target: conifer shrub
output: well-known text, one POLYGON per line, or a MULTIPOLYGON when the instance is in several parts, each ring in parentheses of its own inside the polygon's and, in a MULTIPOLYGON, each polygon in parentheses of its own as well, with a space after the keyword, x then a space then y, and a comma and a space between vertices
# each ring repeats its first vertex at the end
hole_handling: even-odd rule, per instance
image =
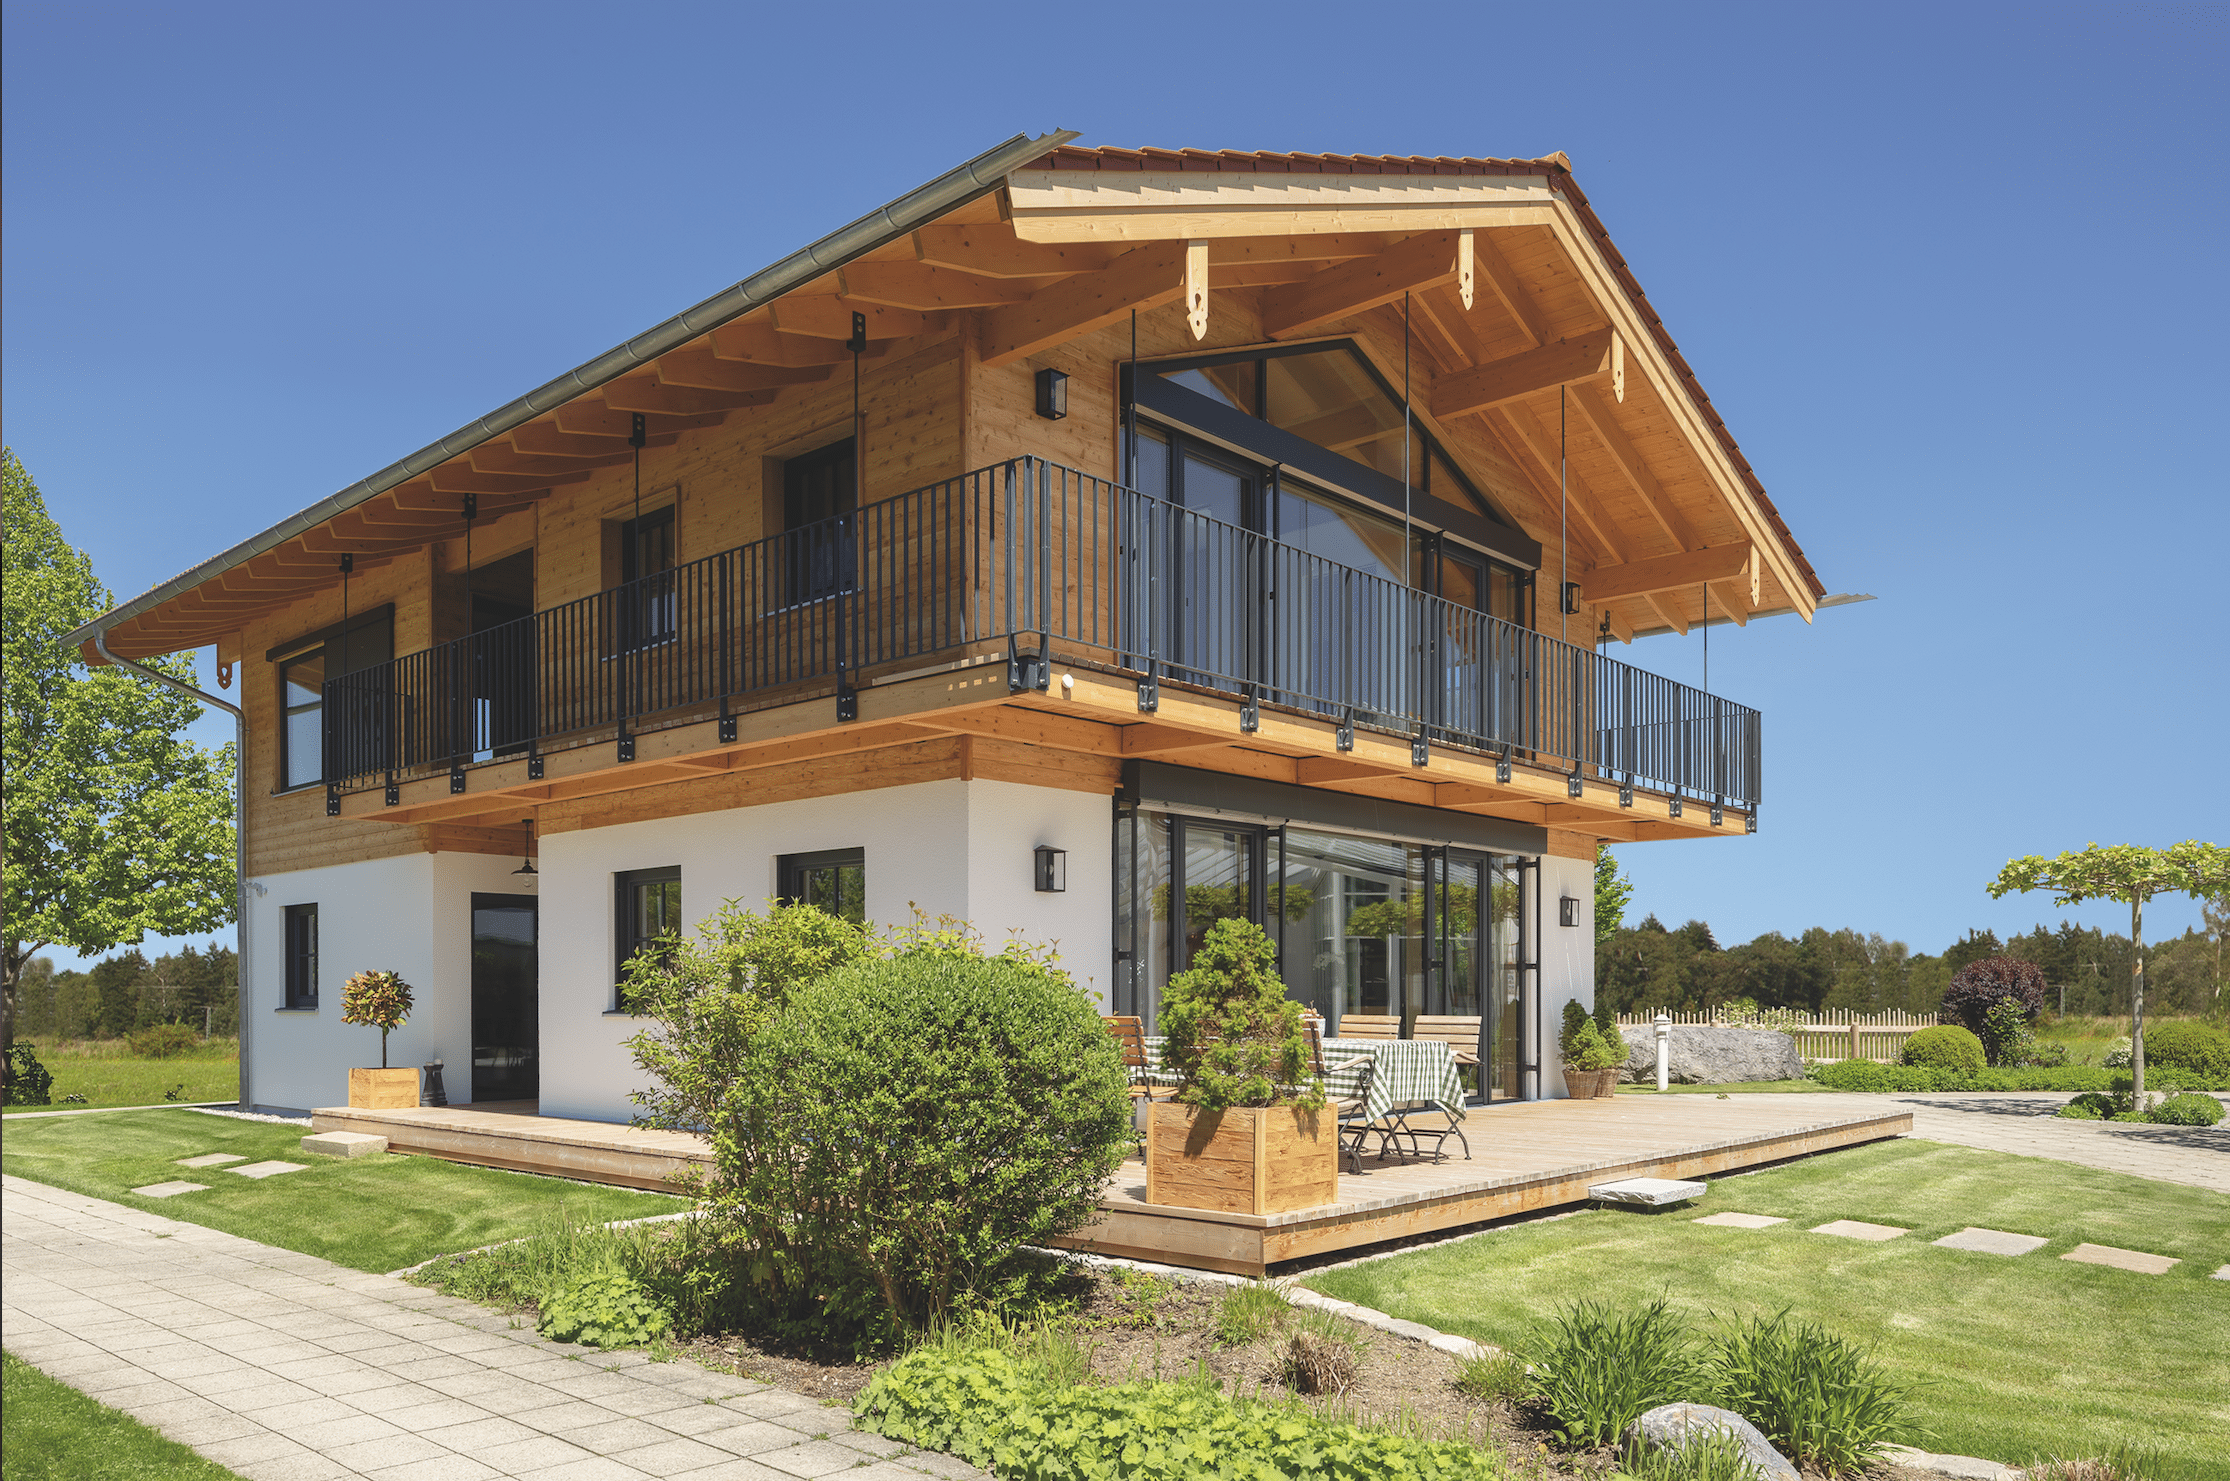
POLYGON ((1900 1064, 1909 1067, 1926 1067, 1966 1072, 1978 1071, 1985 1067, 1987 1059, 1982 1041, 1976 1034, 1956 1025, 1938 1025, 1909 1036, 1900 1055, 1900 1064))
POLYGON ((1261 927, 1243 918, 1231 917, 1215 922, 1195 952, 1190 969, 1172 977, 1162 997, 1160 1023, 1167 1036, 1163 1061, 1183 1077, 1175 1099, 1209 1113, 1239 1107, 1291 1106, 1314 1109, 1324 1105, 1323 1086, 1311 1074, 1300 1005, 1289 997, 1276 967, 1276 947, 1261 927))

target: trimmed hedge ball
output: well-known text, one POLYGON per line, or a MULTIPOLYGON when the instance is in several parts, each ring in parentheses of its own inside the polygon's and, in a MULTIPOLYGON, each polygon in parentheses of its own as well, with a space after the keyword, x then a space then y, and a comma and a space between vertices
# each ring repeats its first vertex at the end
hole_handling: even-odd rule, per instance
POLYGON ((1904 1046, 1900 1062, 1905 1066, 1934 1068, 1969 1072, 1984 1069, 1986 1062, 1985 1050, 1979 1037, 1968 1029, 1954 1025, 1938 1025, 1911 1035, 1904 1046))
POLYGON ((2230 1089, 2230 1036, 2203 1023, 2191 1020, 2164 1020, 2146 1027, 2144 1047, 2148 1067, 2173 1066, 2206 1077, 2210 1084, 2230 1089))

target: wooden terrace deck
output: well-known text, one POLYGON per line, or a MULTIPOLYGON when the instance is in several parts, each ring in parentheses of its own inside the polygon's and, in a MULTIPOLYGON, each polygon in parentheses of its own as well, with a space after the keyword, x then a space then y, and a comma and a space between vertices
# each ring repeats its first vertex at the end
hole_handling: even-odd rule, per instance
MULTIPOLYGON (((1335 1204, 1272 1215, 1229 1214, 1146 1204, 1144 1164, 1127 1161, 1108 1185, 1097 1221, 1067 1244, 1101 1253, 1258 1276, 1285 1262, 1587 1201, 1588 1184, 1633 1177, 1696 1178, 1909 1133, 1911 1113, 1822 1114, 1802 1094, 1731 1102, 1687 1095, 1529 1102, 1474 1109, 1464 1126, 1472 1158, 1450 1137, 1447 1160, 1365 1159, 1360 1176, 1342 1171, 1335 1204)), ((703 1138, 609 1123, 541 1117, 531 1101, 493 1105, 385 1110, 330 1108, 313 1111, 314 1128, 384 1134, 395 1151, 605 1183, 665 1190, 671 1175, 711 1159, 703 1138)))

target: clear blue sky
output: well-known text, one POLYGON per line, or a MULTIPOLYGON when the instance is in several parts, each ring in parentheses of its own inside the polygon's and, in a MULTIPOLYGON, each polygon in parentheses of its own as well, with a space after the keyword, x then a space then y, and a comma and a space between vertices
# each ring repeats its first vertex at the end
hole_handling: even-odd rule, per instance
MULTIPOLYGON (((1529 156, 1562 149, 1831 591, 1873 592, 1877 603, 1712 633, 1711 687, 1766 711, 1767 801, 1758 838, 1628 847, 1638 912, 1710 921, 1722 941, 1845 924, 1937 951, 1971 925, 2013 931, 2060 918, 2042 898, 1992 903, 1982 887, 2007 857, 2108 841, 2225 840, 2230 496, 2224 471, 2226 11, 2223 6, 1572 7, 1501 12, 1474 4, 1088 7, 605 5, 132 6, 16 0, 4 12, 5 436, 117 595, 131 595, 389 462, 1015 132, 1077 127, 1091 144, 1529 156)), ((1685 681, 1701 678, 1698 639, 1652 638, 1620 654, 1685 681)), ((2182 900, 2151 911, 2148 936, 2198 922, 2182 900)))

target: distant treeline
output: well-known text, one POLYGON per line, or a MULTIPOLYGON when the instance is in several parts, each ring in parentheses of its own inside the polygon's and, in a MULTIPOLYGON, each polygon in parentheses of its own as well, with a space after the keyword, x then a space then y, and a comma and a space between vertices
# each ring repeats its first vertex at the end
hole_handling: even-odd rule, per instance
MULTIPOLYGON (((2048 1007, 2071 1014, 2124 1014, 2130 1010, 2132 955, 2130 937, 2064 924, 2055 930, 2044 926, 2002 942, 1993 932, 1972 930, 1939 955, 1919 953, 1878 933, 1811 928, 1794 939, 1775 931, 1724 949, 1701 920, 1668 931, 1653 915, 1634 927, 1618 929, 1597 953, 1597 990, 1618 1013, 1665 1009, 1698 1013, 1738 999, 1815 1013, 1829 1011, 1934 1013, 1953 975, 1973 960, 2004 954, 2034 962, 2044 971, 2051 993, 2048 1007)), ((2178 937, 2145 944, 2148 1012, 2212 1015, 2223 1005, 2224 959, 2222 936, 2193 929, 2178 937)))
POLYGON ((36 958, 26 967, 18 995, 17 1034, 69 1038, 117 1038, 153 1024, 175 1022, 227 1036, 238 1032, 236 952, 213 941, 205 951, 191 946, 151 960, 135 948, 106 958, 84 971, 55 969, 49 958, 36 958))

